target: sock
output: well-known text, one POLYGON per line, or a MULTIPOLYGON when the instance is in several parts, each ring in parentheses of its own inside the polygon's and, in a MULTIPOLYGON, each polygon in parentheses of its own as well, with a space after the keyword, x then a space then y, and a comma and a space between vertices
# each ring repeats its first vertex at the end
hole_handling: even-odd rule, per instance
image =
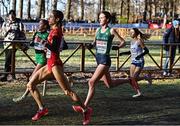
POLYGON ((130 83, 136 92, 138 92, 136 91, 140 89, 138 83, 134 80, 136 79, 130 79, 130 83))
POLYGON ((38 109, 41 111, 44 109, 44 106, 43 106, 38 109))

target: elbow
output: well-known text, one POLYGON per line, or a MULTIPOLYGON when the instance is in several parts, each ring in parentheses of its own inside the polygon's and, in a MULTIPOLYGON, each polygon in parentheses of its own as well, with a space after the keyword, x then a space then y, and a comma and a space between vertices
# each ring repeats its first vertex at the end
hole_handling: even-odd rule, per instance
POLYGON ((126 45, 126 44, 124 40, 121 42, 121 47, 127 46, 126 45))
POLYGON ((126 44, 124 40, 123 42, 123 46, 126 46, 126 44))
POLYGON ((147 54, 149 54, 149 50, 147 50, 147 54))
POLYGON ((145 54, 148 54, 149 52, 149 50, 146 46, 144 49, 145 54))

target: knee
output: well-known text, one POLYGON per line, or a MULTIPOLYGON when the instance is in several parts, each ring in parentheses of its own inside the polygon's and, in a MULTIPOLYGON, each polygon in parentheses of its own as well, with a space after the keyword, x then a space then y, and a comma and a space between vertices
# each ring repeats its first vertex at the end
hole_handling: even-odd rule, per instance
POLYGON ((131 80, 135 78, 132 76, 129 77, 131 80))
POLYGON ((137 83, 137 78, 135 77, 131 77, 130 80, 131 83, 137 83))
POLYGON ((136 77, 132 76, 130 76, 130 80, 136 80, 136 77))
POLYGON ((94 87, 95 83, 95 81, 91 79, 90 79, 88 83, 88 84, 90 88, 94 87))
POLYGON ((30 91, 34 90, 33 89, 33 87, 31 83, 28 83, 27 85, 27 89, 30 91))

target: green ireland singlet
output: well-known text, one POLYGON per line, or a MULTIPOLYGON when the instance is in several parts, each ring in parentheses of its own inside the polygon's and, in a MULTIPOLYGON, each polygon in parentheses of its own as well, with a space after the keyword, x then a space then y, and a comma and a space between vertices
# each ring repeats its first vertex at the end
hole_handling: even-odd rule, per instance
POLYGON ((112 44, 113 37, 115 36, 111 35, 110 30, 112 28, 108 27, 107 27, 105 32, 103 32, 102 34, 101 29, 100 27, 96 35, 96 53, 101 54, 109 55, 112 44))
POLYGON ((44 46, 41 42, 43 40, 47 40, 49 34, 46 30, 45 32, 36 32, 33 37, 34 46, 35 50, 44 50, 45 47, 44 46))

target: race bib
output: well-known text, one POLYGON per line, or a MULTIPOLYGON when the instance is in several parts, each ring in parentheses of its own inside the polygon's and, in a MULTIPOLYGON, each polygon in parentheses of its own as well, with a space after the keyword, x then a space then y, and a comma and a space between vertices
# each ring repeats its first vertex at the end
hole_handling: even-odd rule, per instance
POLYGON ((38 42, 35 42, 34 44, 34 48, 37 50, 44 50, 45 49, 44 45, 38 42))
POLYGON ((105 41, 96 41, 97 53, 101 54, 105 54, 107 49, 107 42, 105 41))
POLYGON ((51 54, 51 52, 48 48, 46 54, 46 58, 50 58, 51 54))

